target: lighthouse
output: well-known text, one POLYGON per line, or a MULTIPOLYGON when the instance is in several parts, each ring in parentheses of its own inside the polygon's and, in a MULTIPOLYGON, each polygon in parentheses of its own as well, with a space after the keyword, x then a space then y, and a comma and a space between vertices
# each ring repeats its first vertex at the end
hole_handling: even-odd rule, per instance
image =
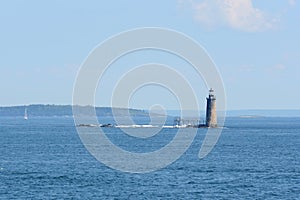
POLYGON ((206 118, 206 126, 209 127, 217 127, 217 121, 216 104, 216 98, 214 94, 214 90, 211 88, 209 91, 209 95, 207 99, 206 118))

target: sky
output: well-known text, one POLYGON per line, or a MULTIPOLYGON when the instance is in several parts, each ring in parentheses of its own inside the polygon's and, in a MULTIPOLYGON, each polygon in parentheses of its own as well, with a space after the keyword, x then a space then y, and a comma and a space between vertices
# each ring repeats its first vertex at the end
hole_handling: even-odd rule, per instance
MULTIPOLYGON (((176 30, 192 38, 203 46, 218 68, 223 80, 227 98, 227 109, 300 109, 300 94, 299 90, 300 80, 300 3, 295 0, 186 0, 142 1, 136 0, 112 1, 97 1, 51 0, 45 1, 22 0, 0 1, 0 56, 0 87, 1 95, 0 106, 39 104, 71 104, 74 84, 79 69, 83 62, 95 47, 111 36, 127 30, 143 27, 158 27, 176 30)), ((146 109, 155 104, 162 104, 168 109, 176 109, 176 98, 161 88, 157 88, 148 86, 136 94, 129 106, 146 109)), ((129 56, 120 61, 119 65, 135 66, 142 63, 157 62, 168 64, 187 73, 189 66, 178 59, 164 53, 148 51, 129 56)), ((97 93, 96 102, 97 106, 109 106, 109 94, 115 83, 109 79, 117 80, 122 74, 120 67, 116 66, 111 68, 106 78, 105 91, 97 93)), ((190 74, 191 84, 199 84, 199 104, 205 103, 206 88, 202 81, 190 74)))

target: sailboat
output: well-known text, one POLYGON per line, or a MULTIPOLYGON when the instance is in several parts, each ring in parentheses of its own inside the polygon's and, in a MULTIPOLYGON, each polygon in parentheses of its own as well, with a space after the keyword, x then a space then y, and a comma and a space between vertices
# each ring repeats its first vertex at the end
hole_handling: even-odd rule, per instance
POLYGON ((28 120, 27 109, 28 108, 25 108, 24 119, 24 120, 28 120))

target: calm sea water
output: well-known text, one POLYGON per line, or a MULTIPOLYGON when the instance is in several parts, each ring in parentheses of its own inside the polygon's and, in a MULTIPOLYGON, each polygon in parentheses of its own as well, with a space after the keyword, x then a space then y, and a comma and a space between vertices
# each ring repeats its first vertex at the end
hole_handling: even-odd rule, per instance
MULTIPOLYGON (((226 126, 216 146, 208 156, 201 160, 197 157, 206 129, 200 129, 193 143, 187 152, 178 160, 166 168, 146 174, 135 174, 125 173, 111 169, 99 162, 85 149, 78 136, 72 118, 63 117, 41 118, 31 118, 26 121, 21 118, 1 118, 0 119, 0 199, 154 199, 300 199, 300 118, 259 118, 253 119, 227 118, 226 126)), ((140 150, 148 150, 145 144, 126 140, 119 129, 110 129, 106 131, 111 140, 129 149, 133 147, 140 150)), ((154 138, 151 142, 151 148, 155 147, 159 148, 176 134, 176 129, 166 129, 160 137, 154 138)))

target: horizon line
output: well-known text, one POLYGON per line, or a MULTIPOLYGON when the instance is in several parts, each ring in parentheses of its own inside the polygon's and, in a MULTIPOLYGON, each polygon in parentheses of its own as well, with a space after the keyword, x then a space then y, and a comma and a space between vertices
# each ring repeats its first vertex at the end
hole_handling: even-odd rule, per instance
MULTIPOLYGON (((40 103, 36 103, 34 104, 24 104, 6 105, 0 105, 1 108, 10 107, 19 107, 38 106, 36 105, 45 106, 83 106, 81 107, 89 106, 97 108, 117 108, 143 110, 150 110, 148 109, 142 108, 124 107, 116 107, 108 106, 102 105, 104 106, 96 105, 81 105, 63 104, 56 104, 44 103, 46 104, 40 103)), ((286 111, 300 111, 300 108, 236 108, 232 109, 228 109, 224 111, 265 111, 269 110, 286 111)), ((178 111, 182 110, 189 111, 196 111, 198 110, 188 109, 177 109, 171 108, 173 109, 167 109, 165 110, 172 111, 178 111)), ((206 109, 200 109, 200 111, 204 110, 206 109)), ((223 110, 219 110, 217 111, 221 111, 223 110)))

